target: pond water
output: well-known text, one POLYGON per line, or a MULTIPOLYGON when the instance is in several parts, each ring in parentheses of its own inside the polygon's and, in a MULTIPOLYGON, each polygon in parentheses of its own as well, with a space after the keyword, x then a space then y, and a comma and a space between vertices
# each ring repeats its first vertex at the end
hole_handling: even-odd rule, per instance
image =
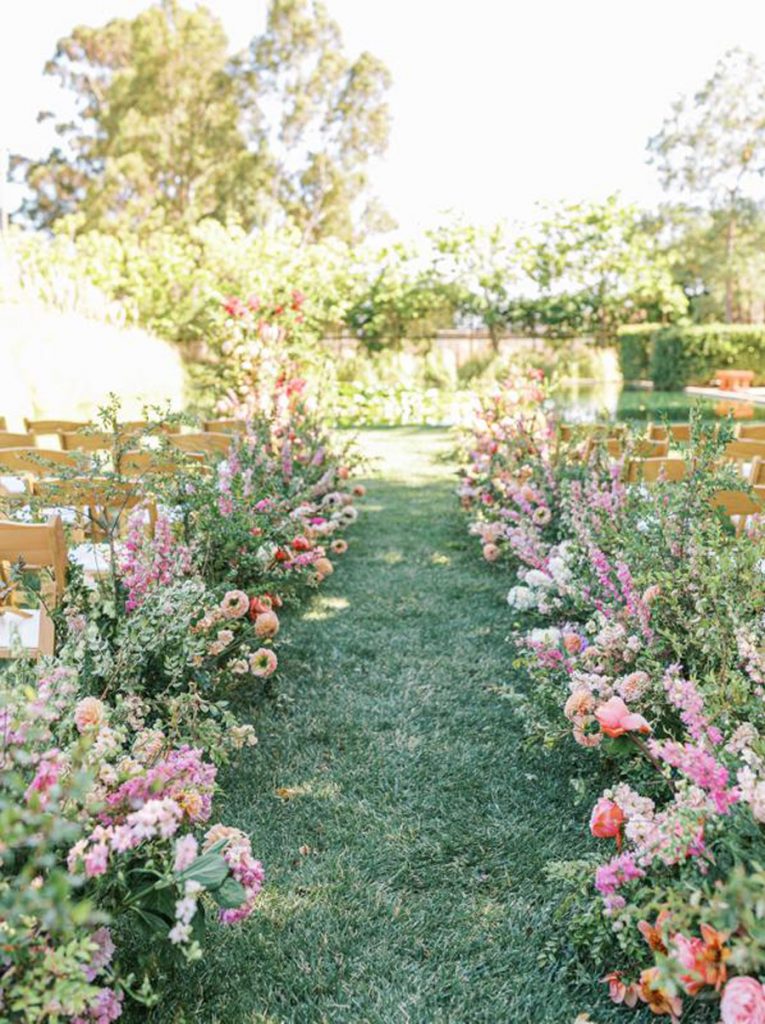
POLYGON ((617 382, 603 382, 598 384, 573 384, 558 392, 556 401, 565 419, 574 422, 626 420, 639 422, 658 421, 682 422, 688 420, 691 409, 698 407, 705 419, 723 418, 729 415, 739 421, 765 420, 765 406, 754 405, 744 400, 719 400, 695 397, 682 392, 654 392, 646 390, 626 390, 617 382))

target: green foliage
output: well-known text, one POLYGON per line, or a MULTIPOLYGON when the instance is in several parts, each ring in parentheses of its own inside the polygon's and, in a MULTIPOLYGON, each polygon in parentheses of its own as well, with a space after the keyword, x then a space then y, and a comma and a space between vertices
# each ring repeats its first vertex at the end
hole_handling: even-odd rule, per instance
POLYGON ((620 328, 618 335, 618 353, 620 370, 625 381, 635 381, 649 378, 651 346, 653 338, 657 330, 661 329, 662 324, 640 324, 620 328))
POLYGON ((689 384, 709 385, 717 369, 732 368, 754 371, 756 382, 765 382, 765 327, 756 325, 709 324, 687 327, 673 327, 660 330, 652 338, 650 354, 650 375, 656 389, 666 391, 678 390, 689 384))
POLYGON ((604 203, 564 203, 550 209, 545 217, 535 226, 533 234, 519 243, 523 251, 523 267, 541 298, 519 302, 517 321, 522 328, 533 334, 540 332, 551 337, 591 336, 600 342, 612 342, 620 325, 647 319, 669 322, 685 314, 687 302, 682 291, 673 280, 669 260, 654 237, 646 231, 640 213, 634 206, 622 204, 616 196, 610 196, 604 203))

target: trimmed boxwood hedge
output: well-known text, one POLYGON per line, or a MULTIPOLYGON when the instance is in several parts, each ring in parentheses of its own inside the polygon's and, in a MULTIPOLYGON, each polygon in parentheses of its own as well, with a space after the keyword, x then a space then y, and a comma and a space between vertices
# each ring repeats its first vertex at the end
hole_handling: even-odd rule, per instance
POLYGON ((755 384, 765 384, 765 325, 717 324, 703 325, 662 327, 651 325, 623 329, 619 336, 621 370, 626 379, 650 377, 656 390, 667 391, 679 390, 690 384, 699 385, 710 384, 716 370, 725 368, 751 370, 755 373, 755 384))

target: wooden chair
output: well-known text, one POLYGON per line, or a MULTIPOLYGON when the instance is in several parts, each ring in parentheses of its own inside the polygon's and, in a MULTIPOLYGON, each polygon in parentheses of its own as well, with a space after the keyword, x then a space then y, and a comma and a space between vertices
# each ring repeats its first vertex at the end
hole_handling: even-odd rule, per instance
POLYGON ((765 423, 751 423, 749 424, 739 424, 737 431, 737 439, 744 440, 765 441, 765 423))
POLYGON ((185 452, 211 454, 228 454, 232 441, 231 435, 226 433, 204 432, 205 433, 181 434, 171 434, 167 435, 169 443, 185 452))
POLYGON ((13 611, 4 611, 0 617, 0 659, 12 656, 10 640, 14 625, 18 628, 24 651, 35 657, 53 654, 55 641, 53 624, 45 605, 56 606, 62 599, 66 582, 67 559, 66 544, 61 518, 55 515, 44 524, 20 524, 13 522, 0 522, 0 563, 14 564, 21 561, 24 567, 34 571, 52 573, 52 578, 40 592, 45 595, 43 606, 23 616, 16 616, 13 611))
POLYGON ((0 449, 8 448, 27 447, 35 447, 35 438, 33 434, 27 433, 16 433, 5 431, 0 431, 0 449))
POLYGON ((234 433, 245 433, 247 425, 246 420, 234 419, 219 419, 215 420, 203 421, 203 430, 207 432, 233 434, 234 433))
POLYGON ((687 467, 685 460, 678 458, 654 457, 643 459, 631 460, 626 467, 625 476, 626 481, 630 483, 637 483, 642 482, 649 483, 661 480, 669 482, 676 482, 685 478, 687 467))
POLYGON ((733 521, 735 516, 735 527, 737 535, 741 533, 749 516, 765 513, 765 488, 755 490, 754 497, 742 491, 733 491, 729 490, 717 492, 709 501, 713 508, 723 510, 733 521))

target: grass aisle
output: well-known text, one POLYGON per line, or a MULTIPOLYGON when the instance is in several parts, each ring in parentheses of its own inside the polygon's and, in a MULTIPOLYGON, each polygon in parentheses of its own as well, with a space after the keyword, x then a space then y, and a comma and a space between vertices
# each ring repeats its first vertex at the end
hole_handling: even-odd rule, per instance
MULTIPOLYGON (((183 973, 184 1013, 163 1007, 158 1019, 233 1024, 400 1024, 490 1024, 570 1024, 593 1000, 592 990, 572 991, 546 953, 556 928, 549 886, 540 875, 547 859, 573 857, 581 847, 587 804, 574 807, 567 772, 582 772, 581 759, 560 752, 548 759, 521 748, 522 731, 511 706, 489 689, 512 678, 511 654, 504 642, 510 620, 502 596, 508 581, 482 564, 467 537, 454 494, 453 468, 441 459, 450 441, 443 430, 366 431, 361 440, 370 456, 381 459, 347 554, 300 620, 289 623, 290 648, 282 656, 285 692, 263 713, 259 747, 230 781, 225 820, 254 833, 253 847, 266 864, 269 879, 260 914, 247 931, 227 930, 203 964, 183 973)), ((645 1020, 600 1004, 593 1021, 645 1020)))

